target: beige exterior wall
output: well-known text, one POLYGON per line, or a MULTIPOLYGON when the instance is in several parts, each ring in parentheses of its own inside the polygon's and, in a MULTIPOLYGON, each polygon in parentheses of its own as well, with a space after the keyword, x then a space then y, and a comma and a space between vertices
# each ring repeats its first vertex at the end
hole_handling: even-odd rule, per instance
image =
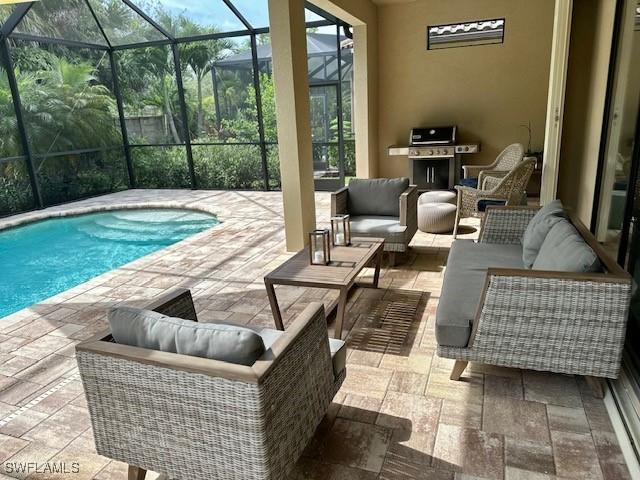
POLYGON ((379 175, 387 177, 409 175, 409 164, 407 158, 387 156, 388 145, 408 143, 409 128, 425 125, 458 125, 460 141, 479 140, 482 144, 482 153, 467 157, 468 163, 490 163, 506 145, 515 142, 527 143, 527 132, 520 126, 531 120, 533 131, 532 149, 539 150, 543 148, 554 7, 554 0, 420 0, 413 2, 378 6, 379 64, 379 175), (505 44, 434 50, 426 50, 426 26, 430 25, 506 17, 505 44))
POLYGON ((565 205, 575 210, 579 217, 586 225, 590 225, 592 212, 597 172, 599 149, 602 130, 607 80, 615 11, 615 0, 581 0, 574 3, 568 76, 560 162, 558 196, 565 205))

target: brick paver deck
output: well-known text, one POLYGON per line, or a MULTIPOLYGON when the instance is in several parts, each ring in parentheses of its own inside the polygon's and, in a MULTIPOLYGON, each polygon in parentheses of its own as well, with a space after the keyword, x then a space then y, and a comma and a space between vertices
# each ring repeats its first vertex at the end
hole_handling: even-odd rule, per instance
MULTIPOLYGON (((405 261, 394 269, 383 269, 379 290, 359 290, 350 301, 346 328, 350 329, 347 379, 297 468, 292 478, 346 480, 391 479, 630 479, 602 401, 594 398, 581 378, 472 364, 459 383, 448 380, 452 362, 435 355, 434 317, 451 236, 418 234, 405 261)), ((27 478, 126 479, 126 466, 95 454, 88 414, 74 359, 74 344, 105 328, 105 310, 116 304, 141 305, 176 285, 191 288, 202 321, 222 320, 248 324, 273 326, 262 277, 286 258, 280 193, 132 190, 53 208, 52 213, 113 205, 164 205, 191 207, 217 213, 223 224, 110 272, 0 321, 0 478, 25 478, 28 474, 11 471, 18 462, 79 462, 79 474, 32 474, 27 478)), ((281 286, 277 291, 286 322, 310 301, 331 301, 326 291, 281 286)), ((317 215, 322 224, 328 219, 329 195, 317 193, 317 215)), ((42 216, 40 211, 0 220, 0 226, 42 216)))

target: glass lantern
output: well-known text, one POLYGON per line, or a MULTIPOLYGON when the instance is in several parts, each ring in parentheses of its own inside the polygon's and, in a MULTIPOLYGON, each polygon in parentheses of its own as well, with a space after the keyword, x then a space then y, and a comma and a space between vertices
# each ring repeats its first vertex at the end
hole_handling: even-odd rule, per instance
POLYGON ((328 265, 330 262, 329 230, 325 229, 318 229, 320 230, 315 230, 309 233, 309 241, 310 263, 313 265, 328 265))
POLYGON ((350 215, 340 215, 338 216, 331 217, 331 232, 332 242, 334 246, 347 246, 351 244, 350 219, 350 215))

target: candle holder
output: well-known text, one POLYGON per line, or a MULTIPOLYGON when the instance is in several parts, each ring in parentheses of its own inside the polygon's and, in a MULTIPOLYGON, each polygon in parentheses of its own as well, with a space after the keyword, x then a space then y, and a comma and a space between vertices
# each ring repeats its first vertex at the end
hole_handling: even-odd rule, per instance
POLYGON ((315 265, 328 265, 330 262, 329 230, 325 229, 317 229, 309 233, 309 242, 310 264, 315 265))
POLYGON ((351 244, 350 217, 348 214, 331 217, 331 234, 332 244, 335 246, 347 246, 351 244))

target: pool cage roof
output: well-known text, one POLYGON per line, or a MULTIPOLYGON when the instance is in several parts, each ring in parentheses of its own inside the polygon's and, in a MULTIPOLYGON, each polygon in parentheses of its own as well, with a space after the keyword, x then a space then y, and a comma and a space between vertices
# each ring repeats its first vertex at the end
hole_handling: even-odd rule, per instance
MULTIPOLYGON (((69 46, 102 50, 118 50, 188 42, 268 33, 268 0, 52 0, 47 0, 6 5, 0 5, 0 38, 9 38, 46 43, 57 43, 69 46), (163 22, 165 12, 182 14, 181 25, 163 22)), ((311 4, 306 3, 305 18, 307 27, 319 27, 339 24, 338 20, 311 4)))
MULTIPOLYGON (((112 73, 112 93, 116 101, 129 187, 134 189, 138 184, 132 158, 132 148, 183 146, 186 150, 190 188, 199 188, 191 145, 219 145, 221 141, 192 142, 180 60, 180 46, 187 43, 219 39, 249 39, 249 48, 214 63, 211 70, 229 68, 253 71, 252 78, 257 116, 258 138, 245 144, 259 145, 264 189, 271 189, 268 156, 269 145, 277 143, 266 137, 259 73, 271 69, 271 47, 262 35, 269 33, 268 0, 46 0, 32 1, 17 0, 12 4, 0 4, 0 69, 5 72, 13 104, 19 143, 22 148, 22 156, 2 158, 3 161, 24 159, 35 207, 40 208, 56 203, 43 198, 37 164, 49 157, 82 154, 96 149, 86 147, 63 151, 34 151, 30 139, 11 53, 19 42, 103 51, 107 53, 112 73), (149 145, 132 142, 129 137, 115 54, 119 51, 168 45, 173 64, 178 105, 175 115, 184 130, 183 139, 166 144, 157 142, 149 145)), ((310 81, 312 85, 330 82, 338 87, 338 110, 342 112, 341 89, 343 74, 351 72, 352 62, 342 60, 342 51, 347 52, 352 45, 348 25, 311 4, 305 2, 305 22, 308 30, 309 64, 310 81), (335 27, 336 34, 324 34, 314 30, 323 27, 335 27), (345 36, 339 35, 342 27, 345 36)), ((340 157, 344 157, 343 119, 338 115, 340 157)))

